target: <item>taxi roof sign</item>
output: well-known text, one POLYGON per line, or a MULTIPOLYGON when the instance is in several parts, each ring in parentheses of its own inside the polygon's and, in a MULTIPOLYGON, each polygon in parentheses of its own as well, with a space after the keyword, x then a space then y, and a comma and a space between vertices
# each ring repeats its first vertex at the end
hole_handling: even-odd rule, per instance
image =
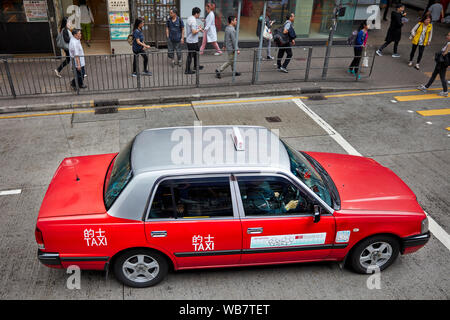
POLYGON ((238 151, 245 151, 245 144, 241 133, 238 127, 233 127, 232 137, 233 143, 234 141, 235 149, 238 151))

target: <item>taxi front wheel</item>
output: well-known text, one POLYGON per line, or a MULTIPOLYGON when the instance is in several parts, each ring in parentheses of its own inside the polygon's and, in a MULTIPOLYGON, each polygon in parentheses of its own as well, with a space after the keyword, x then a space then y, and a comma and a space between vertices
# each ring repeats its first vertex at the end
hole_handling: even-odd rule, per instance
POLYGON ((114 273, 117 279, 126 285, 133 287, 142 288, 155 285, 164 279, 168 272, 168 263, 164 256, 157 252, 148 250, 137 249, 135 250, 131 250, 120 255, 116 260, 114 266, 114 273))
POLYGON ((395 261, 399 253, 399 244, 396 239, 387 235, 378 235, 364 240, 356 245, 350 257, 350 264, 353 269, 354 270, 359 273, 369 274, 386 269, 388 267, 395 261))

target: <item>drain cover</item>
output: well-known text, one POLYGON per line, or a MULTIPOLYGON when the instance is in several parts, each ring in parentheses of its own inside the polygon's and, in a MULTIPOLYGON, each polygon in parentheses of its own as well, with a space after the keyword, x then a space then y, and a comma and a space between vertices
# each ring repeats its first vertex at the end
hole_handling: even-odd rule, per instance
POLYGON ((110 107, 101 107, 95 108, 95 114, 106 114, 117 113, 118 111, 117 107, 113 106, 108 106, 110 107))
POLYGON ((265 117, 266 121, 269 122, 281 122, 281 119, 277 116, 273 116, 275 117, 265 117))
POLYGON ((315 94, 317 95, 311 95, 307 96, 308 98, 308 100, 327 100, 327 99, 324 95, 320 94, 315 94))

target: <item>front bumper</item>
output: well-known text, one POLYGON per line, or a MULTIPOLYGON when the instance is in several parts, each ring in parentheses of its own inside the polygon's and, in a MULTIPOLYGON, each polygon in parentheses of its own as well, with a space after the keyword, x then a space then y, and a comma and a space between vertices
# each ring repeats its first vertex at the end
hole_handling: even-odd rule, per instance
POLYGON ((43 264, 47 266, 61 266, 61 261, 59 255, 59 253, 45 253, 38 249, 38 260, 43 264))
POLYGON ((425 245, 429 240, 431 236, 429 231, 425 233, 408 237, 402 238, 402 253, 409 248, 416 247, 421 247, 425 245))

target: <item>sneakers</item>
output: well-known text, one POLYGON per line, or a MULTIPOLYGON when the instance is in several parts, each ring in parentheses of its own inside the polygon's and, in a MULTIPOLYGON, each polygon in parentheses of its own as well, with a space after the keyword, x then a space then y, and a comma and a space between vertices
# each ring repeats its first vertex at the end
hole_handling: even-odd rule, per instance
POLYGON ((235 76, 240 76, 241 74, 241 73, 236 71, 235 74, 235 76))
POLYGON ((267 56, 267 60, 274 60, 274 57, 271 56, 267 56))
POLYGON ((395 58, 399 58, 400 56, 400 55, 396 53, 391 55, 393 56, 391 57, 395 58))
POLYGON ((409 61, 408 65, 409 67, 413 66, 413 62, 411 61, 409 61))
POLYGON ((60 78, 62 77, 60 73, 59 73, 57 69, 54 70, 54 71, 57 77, 60 78))
POLYGON ((383 55, 380 50, 376 50, 376 54, 379 56, 383 56, 383 55))
POLYGON ((185 74, 189 74, 190 75, 195 74, 195 71, 190 70, 186 70, 185 73, 185 74))
POLYGON ((417 89, 423 92, 425 92, 429 89, 423 85, 419 85, 421 86, 417 87, 417 89))
POLYGON ((216 75, 216 78, 221 79, 221 75, 219 70, 216 69, 215 71, 216 75))
POLYGON ((286 68, 282 67, 281 66, 278 70, 285 73, 288 73, 288 70, 286 68))
POLYGON ((137 73, 135 72, 133 72, 132 75, 132 77, 137 77, 137 73))
POLYGON ((417 64, 413 67, 417 70, 419 70, 420 69, 419 64, 417 64))
POLYGON ((441 96, 448 97, 448 92, 445 92, 443 91, 438 94, 441 96))
POLYGON ((149 71, 145 71, 141 74, 148 76, 152 76, 152 73, 149 71))
POLYGON ((214 55, 217 56, 222 55, 222 54, 221 50, 220 52, 215 52, 214 55))

